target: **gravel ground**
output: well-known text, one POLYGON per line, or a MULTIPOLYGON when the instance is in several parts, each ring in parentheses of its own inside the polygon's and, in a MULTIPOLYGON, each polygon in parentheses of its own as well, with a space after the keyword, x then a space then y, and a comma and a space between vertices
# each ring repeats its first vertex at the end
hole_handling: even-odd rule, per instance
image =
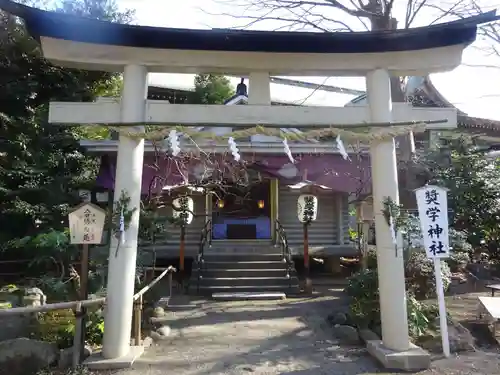
MULTIPOLYGON (((169 373, 179 375, 239 375, 251 373, 257 375, 320 375, 324 374, 347 375, 392 374, 381 369, 362 347, 345 347, 334 338, 325 317, 343 303, 338 290, 330 290, 329 294, 305 299, 290 299, 278 302, 217 302, 191 299, 177 302, 166 315, 165 321, 172 329, 170 337, 147 350, 144 356, 135 363, 134 368, 115 372, 120 375, 159 374, 169 373)), ((499 354, 479 352, 446 359, 435 359, 432 369, 417 374, 422 375, 441 374, 452 375, 476 375, 500 374, 499 354)))

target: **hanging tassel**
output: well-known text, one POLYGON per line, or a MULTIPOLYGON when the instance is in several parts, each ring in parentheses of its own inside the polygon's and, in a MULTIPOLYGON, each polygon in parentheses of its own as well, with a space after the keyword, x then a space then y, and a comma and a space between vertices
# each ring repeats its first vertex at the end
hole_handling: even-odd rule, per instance
POLYGON ((180 147, 179 136, 176 130, 172 129, 169 133, 168 140, 169 140, 170 148, 174 157, 178 155, 181 152, 180 147))
POLYGON ((340 135, 339 134, 336 138, 336 144, 339 151, 339 152, 344 159, 344 160, 348 160, 349 158, 348 154, 344 146, 343 142, 340 137, 340 135))
POLYGON ((241 157, 239 153, 239 150, 233 137, 229 137, 228 142, 230 150, 236 162, 240 161, 241 157))
POLYGON ((391 233, 391 237, 395 250, 395 255, 397 258, 398 254, 398 247, 396 231, 393 218, 391 214, 389 217, 389 228, 391 233))
POLYGON ((286 139, 285 137, 283 140, 283 145, 285 154, 287 155, 291 163, 295 163, 295 161, 292 154, 286 139))
POLYGON ((120 214, 119 229, 119 239, 121 245, 125 244, 125 222, 123 213, 123 209, 122 209, 120 214))

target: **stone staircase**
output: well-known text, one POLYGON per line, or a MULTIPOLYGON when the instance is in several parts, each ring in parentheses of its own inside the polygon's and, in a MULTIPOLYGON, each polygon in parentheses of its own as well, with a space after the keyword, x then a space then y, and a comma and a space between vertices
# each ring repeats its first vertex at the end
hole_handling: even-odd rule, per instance
POLYGON ((211 247, 206 247, 202 262, 194 261, 190 285, 190 292, 194 294, 209 295, 221 299, 255 299, 284 297, 288 294, 299 293, 299 284, 295 268, 293 263, 284 259, 280 248, 272 245, 267 241, 225 241, 223 242, 214 242, 211 247))

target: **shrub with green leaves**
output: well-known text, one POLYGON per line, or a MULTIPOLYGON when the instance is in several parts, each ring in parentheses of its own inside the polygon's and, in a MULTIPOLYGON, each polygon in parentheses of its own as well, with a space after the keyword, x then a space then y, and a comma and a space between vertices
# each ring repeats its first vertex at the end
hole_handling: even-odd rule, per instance
POLYGON ((358 326, 363 328, 376 326, 380 324, 380 309, 379 300, 378 277, 376 269, 367 269, 360 271, 349 278, 346 290, 347 293, 352 299, 350 306, 350 315, 353 320, 358 326))
POLYGON ((408 325, 410 336, 414 338, 425 336, 431 329, 435 329, 435 323, 439 313, 439 307, 435 304, 429 304, 419 301, 411 294, 407 296, 407 303, 408 325))
MULTIPOLYGON (((436 287, 436 283, 434 271, 434 265, 433 260, 427 258, 426 253, 422 250, 414 250, 409 253, 405 265, 406 287, 407 291, 414 294, 419 299, 429 298, 435 296, 436 287)), ((444 290, 445 288, 446 291, 451 283, 451 272, 448 265, 445 261, 441 261, 441 272, 444 290)))
MULTIPOLYGON (((352 299, 350 304, 349 315, 350 320, 357 326, 361 328, 368 328, 377 330, 381 323, 380 306, 377 269, 365 269, 350 277, 346 292, 352 299)), ((414 338, 425 335, 429 329, 434 328, 435 319, 438 314, 438 310, 437 306, 420 302, 412 293, 408 293, 407 300, 407 308, 409 329, 410 335, 414 338)))
MULTIPOLYGON (((73 346, 73 342, 75 331, 75 324, 76 320, 72 309, 60 310, 50 311, 46 313, 39 314, 38 323, 33 336, 39 340, 56 343, 61 349, 73 346)), ((104 321, 102 315, 99 311, 93 311, 88 313, 86 321, 85 341, 91 345, 101 345, 104 332, 104 321)))
MULTIPOLYGON (((435 295, 435 282, 433 261, 427 258, 425 251, 420 249, 405 252, 405 261, 404 265, 405 269, 406 285, 407 291, 414 294, 419 299, 429 298, 435 295)), ((451 271, 447 262, 442 261, 441 273, 445 290, 447 290, 451 282, 451 271)), ((367 264, 369 269, 377 270, 377 263, 376 250, 372 249, 367 254, 368 259, 367 264)), ((452 253, 457 255, 462 253, 452 253)))
POLYGON ((471 262, 471 258, 468 252, 452 252, 447 260, 447 262, 451 270, 456 271, 463 268, 469 263, 471 262))

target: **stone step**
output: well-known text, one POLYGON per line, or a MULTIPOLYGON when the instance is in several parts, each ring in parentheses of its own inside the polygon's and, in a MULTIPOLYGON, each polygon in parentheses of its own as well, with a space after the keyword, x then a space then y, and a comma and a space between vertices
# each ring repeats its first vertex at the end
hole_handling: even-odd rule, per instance
POLYGON ((220 247, 204 248, 204 255, 221 254, 230 254, 228 255, 237 254, 281 254, 282 250, 278 247, 267 247, 269 246, 264 247, 244 246, 240 246, 236 247, 220 247))
POLYGON ((213 269, 225 269, 229 270, 236 269, 279 269, 286 270, 287 266, 287 263, 280 261, 248 261, 226 262, 218 262, 205 262, 199 265, 197 264, 199 263, 193 264, 193 270, 201 269, 203 271, 213 269))
POLYGON ((253 261, 272 262, 276 262, 283 261, 283 257, 281 253, 273 253, 251 254, 238 254, 205 254, 203 258, 204 262, 249 262, 253 261))
MULTIPOLYGON (((276 269, 270 268, 256 268, 258 269, 246 268, 242 269, 238 268, 230 269, 232 268, 206 268, 201 271, 201 275, 204 277, 211 278, 224 277, 222 278, 241 277, 285 277, 288 271, 285 266, 276 269)), ((200 273, 199 270, 193 270, 192 275, 194 278, 200 273)), ((289 271, 290 276, 295 276, 296 274, 295 268, 289 271)))
POLYGON ((213 293, 212 296, 213 299, 223 301, 246 300, 279 300, 286 299, 286 294, 282 292, 263 291, 265 292, 221 292, 213 293))
POLYGON ((247 293, 260 292, 281 292, 287 294, 295 294, 299 292, 299 287, 298 283, 290 286, 276 285, 256 285, 234 286, 218 286, 200 285, 199 288, 195 285, 190 286, 190 292, 193 294, 203 295, 206 296, 210 296, 214 293, 222 292, 227 293, 239 293, 243 292, 247 293))
POLYGON ((229 287, 260 286, 264 287, 268 285, 282 286, 286 287, 292 285, 295 281, 291 276, 290 278, 284 277, 231 277, 227 278, 223 277, 212 278, 203 276, 199 281, 200 286, 225 286, 229 287))

